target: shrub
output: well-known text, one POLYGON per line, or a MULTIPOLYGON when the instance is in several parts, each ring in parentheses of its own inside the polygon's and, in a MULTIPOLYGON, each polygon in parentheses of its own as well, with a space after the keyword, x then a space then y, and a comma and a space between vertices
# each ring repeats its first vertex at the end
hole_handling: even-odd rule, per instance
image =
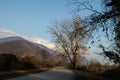
POLYGON ((27 56, 20 57, 20 61, 25 64, 26 68, 38 68, 36 69, 47 68, 55 66, 54 65, 52 61, 50 60, 44 59, 38 56, 26 55, 27 56), (51 64, 51 62, 52 62, 52 63, 51 64))
POLYGON ((82 64, 78 66, 78 69, 81 70, 89 71, 94 72, 98 74, 105 72, 105 71, 113 69, 117 67, 116 65, 109 65, 105 64, 107 65, 102 65, 101 63, 96 60, 92 59, 94 60, 89 61, 91 62, 85 65, 82 65, 82 64))
POLYGON ((39 56, 28 55, 24 56, 17 56, 13 54, 9 54, 5 53, 4 54, 0 54, 0 70, 4 70, 2 71, 8 70, 6 71, 11 70, 24 70, 35 69, 48 68, 53 67, 55 63, 54 62, 54 61, 47 59, 49 60, 45 59, 44 59, 39 56))
POLYGON ((21 64, 18 59, 14 54, 9 54, 3 53, 5 54, 0 54, 0 70, 6 70, 19 69, 20 64, 21 64))

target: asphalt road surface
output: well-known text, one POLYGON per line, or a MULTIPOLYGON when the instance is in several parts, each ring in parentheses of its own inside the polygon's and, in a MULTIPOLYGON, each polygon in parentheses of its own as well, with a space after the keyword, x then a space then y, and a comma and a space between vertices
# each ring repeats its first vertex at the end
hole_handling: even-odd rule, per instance
POLYGON ((74 80, 75 74, 70 70, 66 69, 62 67, 55 67, 57 68, 52 68, 51 70, 39 73, 31 74, 30 74, 26 76, 19 77, 7 79, 5 80, 74 80))

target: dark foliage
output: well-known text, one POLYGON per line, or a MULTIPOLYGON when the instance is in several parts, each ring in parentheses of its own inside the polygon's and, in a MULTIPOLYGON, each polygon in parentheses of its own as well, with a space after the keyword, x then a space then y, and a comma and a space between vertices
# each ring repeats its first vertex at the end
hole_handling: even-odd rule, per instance
MULTIPOLYGON (((103 10, 96 10, 95 6, 91 5, 92 1, 96 1, 94 0, 84 0, 86 1, 78 0, 71 0, 72 4, 76 4, 73 6, 77 7, 75 9, 80 12, 84 10, 87 10, 93 12, 90 15, 85 18, 85 20, 88 25, 89 30, 91 33, 95 31, 96 30, 98 31, 100 29, 104 29, 100 32, 105 32, 107 37, 113 38, 111 39, 109 40, 112 41, 113 41, 115 45, 112 45, 116 48, 112 50, 117 52, 116 53, 120 54, 120 1, 118 0, 100 0, 102 1, 101 5, 104 6, 100 8, 103 10)), ((120 56, 118 55, 114 55, 112 56, 119 56, 115 58, 118 58, 120 56)), ((93 33, 92 38, 96 35, 94 34, 93 33)), ((106 55, 106 56, 111 58, 112 59, 109 55, 106 55)), ((118 62, 120 61, 118 60, 117 60, 118 62)))
POLYGON ((4 53, 5 54, 0 54, 0 70, 4 70, 2 71, 8 70, 6 71, 11 70, 18 70, 21 69, 19 70, 24 69, 35 69, 36 68, 34 64, 30 62, 24 61, 20 61, 18 57, 16 55, 12 54, 8 54, 4 53))
POLYGON ((120 80, 120 65, 119 67, 109 70, 102 72, 104 73, 98 74, 109 79, 110 80, 120 80))
POLYGON ((12 54, 0 54, 0 70, 10 70, 15 68, 19 68, 16 66, 19 66, 19 62, 20 63, 16 56, 12 54))
POLYGON ((120 63, 120 59, 119 55, 114 53, 115 52, 110 51, 106 51, 104 52, 105 56, 109 57, 109 59, 115 61, 113 62, 117 64, 118 63, 119 64, 120 63))

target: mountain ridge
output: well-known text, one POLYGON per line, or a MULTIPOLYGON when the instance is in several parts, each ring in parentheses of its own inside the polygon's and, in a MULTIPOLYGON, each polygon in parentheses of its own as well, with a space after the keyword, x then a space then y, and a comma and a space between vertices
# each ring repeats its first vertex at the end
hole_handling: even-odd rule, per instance
POLYGON ((0 54, 5 53, 11 53, 17 55, 29 55, 27 54, 32 55, 36 55, 37 57, 37 55, 41 56, 45 58, 48 58, 48 56, 51 56, 51 52, 50 51, 52 50, 43 45, 31 42, 21 37, 15 36, 14 37, 10 37, 0 38, 0 54))

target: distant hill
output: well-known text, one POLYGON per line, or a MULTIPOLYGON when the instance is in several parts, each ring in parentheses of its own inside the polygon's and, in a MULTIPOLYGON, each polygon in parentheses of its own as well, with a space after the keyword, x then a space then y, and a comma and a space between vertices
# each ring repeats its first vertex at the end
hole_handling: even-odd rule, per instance
POLYGON ((21 37, 13 36, 15 37, 12 37, 0 38, 0 54, 5 53, 11 53, 17 55, 29 55, 27 54, 32 55, 34 55, 39 56, 45 58, 49 58, 51 55, 51 51, 53 50, 51 50, 45 46, 43 45, 31 42, 21 37))

